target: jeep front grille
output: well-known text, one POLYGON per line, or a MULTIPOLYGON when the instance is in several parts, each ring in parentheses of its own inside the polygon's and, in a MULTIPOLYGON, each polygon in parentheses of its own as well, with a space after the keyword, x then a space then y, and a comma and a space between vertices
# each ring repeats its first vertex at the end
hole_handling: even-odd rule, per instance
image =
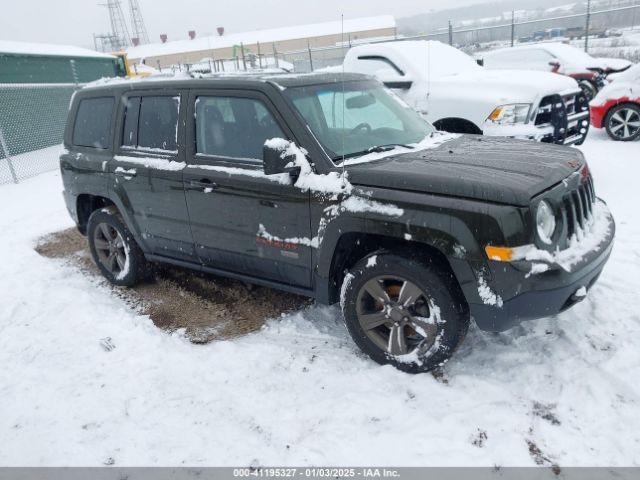
POLYGON ((585 228, 587 222, 593 214, 594 205, 596 201, 594 186, 590 174, 586 180, 582 182, 578 188, 566 194, 563 198, 562 213, 563 219, 567 227, 566 242, 581 229, 585 228))

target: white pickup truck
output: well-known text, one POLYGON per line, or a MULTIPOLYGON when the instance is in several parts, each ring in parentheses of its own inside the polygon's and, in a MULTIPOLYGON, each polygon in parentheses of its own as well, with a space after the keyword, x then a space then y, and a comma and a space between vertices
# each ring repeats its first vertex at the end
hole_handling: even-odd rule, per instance
POLYGON ((487 70, 463 52, 437 41, 394 41, 355 46, 349 50, 344 61, 344 71, 373 75, 412 107, 421 113, 439 129, 451 132, 506 136, 560 144, 581 144, 586 137, 589 126, 589 108, 587 99, 574 79, 546 72, 498 70, 487 70))

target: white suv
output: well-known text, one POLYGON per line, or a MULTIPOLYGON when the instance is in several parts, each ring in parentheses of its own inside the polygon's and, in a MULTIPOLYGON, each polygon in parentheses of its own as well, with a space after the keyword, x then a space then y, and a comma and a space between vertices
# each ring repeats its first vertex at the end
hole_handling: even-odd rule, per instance
POLYGON ((584 141, 589 127, 589 115, 588 102, 575 80, 551 73, 498 70, 491 71, 482 67, 468 55, 452 47, 436 41, 394 41, 357 46, 349 50, 344 61, 344 70, 372 75, 396 92, 404 101, 421 113, 439 129, 452 132, 514 137, 561 144, 579 144, 584 141))

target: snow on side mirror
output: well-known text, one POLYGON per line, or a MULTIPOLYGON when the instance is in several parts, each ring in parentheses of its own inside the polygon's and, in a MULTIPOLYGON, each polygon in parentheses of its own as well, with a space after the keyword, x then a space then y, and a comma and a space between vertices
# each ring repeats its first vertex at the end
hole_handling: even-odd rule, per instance
POLYGON ((279 138, 275 138, 266 141, 263 147, 263 170, 266 175, 271 175, 285 173, 293 175, 299 174, 301 168, 296 165, 296 154, 288 151, 291 143, 287 140, 279 138))

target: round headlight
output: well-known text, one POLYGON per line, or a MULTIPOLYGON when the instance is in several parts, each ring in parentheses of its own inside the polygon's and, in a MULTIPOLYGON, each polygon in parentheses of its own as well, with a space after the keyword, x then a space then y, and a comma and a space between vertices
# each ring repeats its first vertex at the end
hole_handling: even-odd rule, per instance
POLYGON ((538 237, 545 243, 550 244, 552 243, 552 237, 556 227, 556 223, 555 216, 551 207, 548 202, 543 200, 538 205, 536 215, 536 221, 538 237))

